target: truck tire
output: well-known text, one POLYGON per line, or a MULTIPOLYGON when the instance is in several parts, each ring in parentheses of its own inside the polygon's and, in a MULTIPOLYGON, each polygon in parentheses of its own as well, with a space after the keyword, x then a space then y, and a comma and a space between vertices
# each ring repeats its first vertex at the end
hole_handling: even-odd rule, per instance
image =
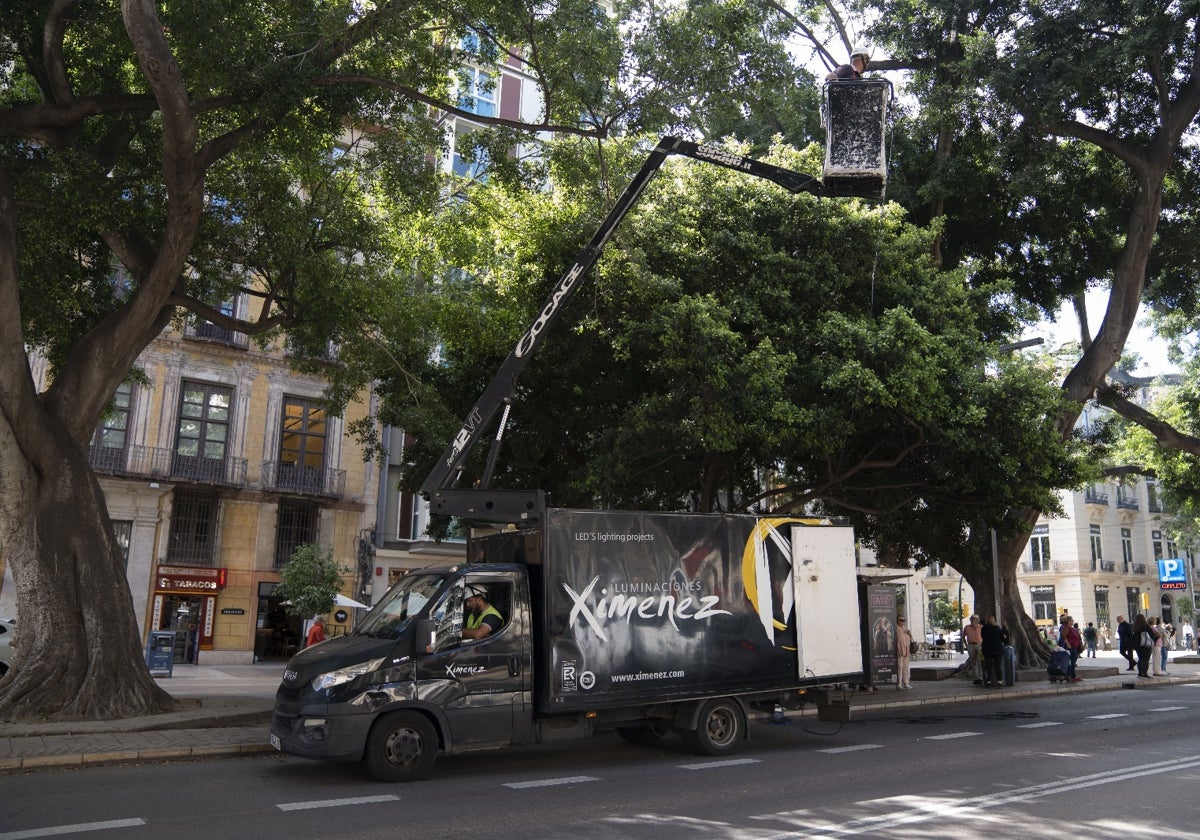
POLYGON ((427 777, 436 760, 439 746, 436 730, 427 718, 419 713, 410 711, 397 711, 384 716, 374 724, 368 737, 365 752, 365 762, 369 771, 376 780, 390 782, 403 782, 427 777))
POLYGON ((736 750, 745 733, 745 720, 740 707, 735 701, 725 698, 717 698, 706 702, 701 709, 697 723, 697 728, 693 730, 686 730, 682 733, 685 743, 689 749, 700 754, 716 756, 732 753, 736 750))

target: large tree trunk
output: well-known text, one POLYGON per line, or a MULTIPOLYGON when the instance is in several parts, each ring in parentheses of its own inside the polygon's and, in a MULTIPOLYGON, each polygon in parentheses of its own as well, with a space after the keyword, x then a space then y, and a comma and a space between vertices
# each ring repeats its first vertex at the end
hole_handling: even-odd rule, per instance
POLYGON ((18 609, 16 664, 0 684, 0 720, 69 719, 114 719, 171 710, 173 699, 151 679, 140 649, 133 604, 126 577, 121 551, 115 540, 102 493, 82 449, 44 413, 47 425, 36 436, 37 446, 31 449, 28 435, 17 436, 7 416, 0 414, 0 534, 16 586, 18 609))

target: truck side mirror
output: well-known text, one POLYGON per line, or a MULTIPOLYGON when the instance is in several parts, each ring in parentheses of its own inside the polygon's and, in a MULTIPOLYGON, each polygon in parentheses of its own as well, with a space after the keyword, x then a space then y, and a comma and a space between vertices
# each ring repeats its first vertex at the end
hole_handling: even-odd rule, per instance
POLYGON ((430 654, 434 652, 436 648, 437 622, 432 619, 423 619, 417 622, 415 634, 416 644, 416 652, 418 655, 425 654, 430 654))

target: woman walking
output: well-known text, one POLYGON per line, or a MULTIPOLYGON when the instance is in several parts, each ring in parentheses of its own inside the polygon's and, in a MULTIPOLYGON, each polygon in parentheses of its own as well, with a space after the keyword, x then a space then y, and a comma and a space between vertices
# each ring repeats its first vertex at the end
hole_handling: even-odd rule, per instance
POLYGON ((1137 659, 1138 678, 1152 678, 1148 672, 1154 647, 1154 637, 1152 629, 1145 616, 1139 613, 1135 617, 1132 623, 1132 641, 1137 659))

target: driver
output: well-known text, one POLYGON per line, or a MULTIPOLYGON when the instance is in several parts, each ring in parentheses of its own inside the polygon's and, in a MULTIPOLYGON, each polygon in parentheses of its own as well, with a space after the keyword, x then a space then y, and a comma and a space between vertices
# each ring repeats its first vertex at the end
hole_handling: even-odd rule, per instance
POLYGON ((462 638, 474 640, 483 638, 499 630, 503 623, 503 618, 500 612, 487 601, 486 592, 478 587, 468 587, 465 605, 467 614, 465 623, 462 633, 462 638))

